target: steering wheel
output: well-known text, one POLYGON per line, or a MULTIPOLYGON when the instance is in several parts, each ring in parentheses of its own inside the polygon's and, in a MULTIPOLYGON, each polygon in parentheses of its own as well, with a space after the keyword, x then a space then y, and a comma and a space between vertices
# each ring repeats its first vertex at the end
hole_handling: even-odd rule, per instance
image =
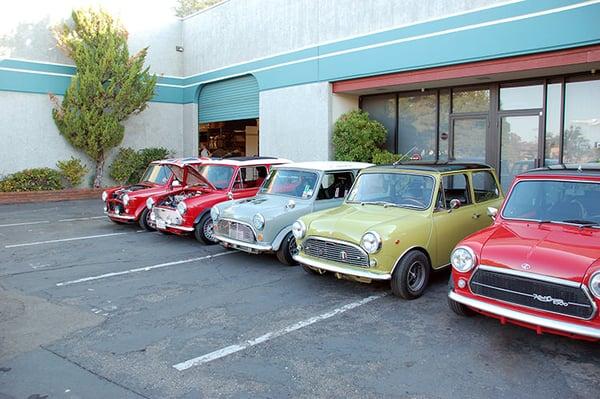
POLYGON ((574 199, 570 201, 570 203, 575 205, 579 207, 581 214, 581 218, 586 217, 586 212, 584 207, 582 203, 579 201, 575 199, 574 199))

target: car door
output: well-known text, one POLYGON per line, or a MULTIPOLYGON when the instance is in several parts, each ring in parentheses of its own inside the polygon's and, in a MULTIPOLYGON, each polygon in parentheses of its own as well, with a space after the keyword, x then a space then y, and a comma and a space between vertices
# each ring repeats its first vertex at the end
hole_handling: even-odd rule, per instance
POLYGON ((258 165, 260 166, 254 166, 240 167, 238 170, 232 186, 231 192, 234 199, 240 199, 254 196, 267 175, 267 170, 266 166, 258 165))
POLYGON ((313 211, 317 211, 336 207, 342 204, 345 197, 350 190, 354 181, 355 174, 351 171, 337 171, 335 172, 325 172, 322 177, 319 183, 319 189, 313 205, 313 211))
POLYGON ((488 207, 498 208, 501 204, 503 197, 502 192, 495 175, 490 170, 480 170, 471 172, 471 182, 472 192, 476 208, 476 212, 474 212, 477 228, 476 226, 476 231, 487 227, 492 224, 492 219, 488 216, 487 211, 488 207))
POLYGON ((450 254, 453 249, 460 240, 479 229, 481 215, 477 216, 479 211, 473 201, 470 186, 470 181, 467 173, 464 172, 460 173, 443 174, 437 198, 436 209, 433 214, 433 219, 434 231, 436 235, 436 260, 433 267, 439 267, 450 263, 450 254), (460 201, 460 206, 454 209, 449 205, 456 200, 460 201))

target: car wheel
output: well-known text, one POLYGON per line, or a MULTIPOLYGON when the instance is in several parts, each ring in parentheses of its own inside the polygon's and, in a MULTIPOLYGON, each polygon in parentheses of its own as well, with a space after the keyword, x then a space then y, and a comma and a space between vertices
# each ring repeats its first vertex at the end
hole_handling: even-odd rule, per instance
POLYGON ((321 269, 315 269, 305 265, 301 265, 304 271, 310 274, 315 275, 322 275, 326 274, 326 271, 321 269))
POLYGON ((407 300, 415 299, 421 296, 427 287, 431 268, 427 256, 421 252, 416 250, 410 252, 404 256, 396 267, 392 276, 391 283, 391 289, 393 294, 407 300))
POLYGON ((199 223, 195 226, 194 231, 194 235, 197 240, 202 243, 206 245, 213 245, 217 243, 217 241, 214 236, 213 222, 211 216, 207 213, 200 219, 199 223))
POLYGON ((297 265, 297 262, 293 259, 293 255, 298 253, 297 245, 293 235, 290 231, 285 237, 280 245, 280 247, 276 253, 278 260, 285 265, 290 266, 297 265))
MULTIPOLYGON (((452 311, 456 314, 460 316, 466 317, 470 317, 475 315, 475 313, 472 309, 461 303, 457 302, 453 300, 449 297, 447 297, 447 301, 448 305, 452 311)), ((449 287, 449 291, 452 291, 454 288, 454 283, 451 275, 448 285, 449 287)))
POLYGON ((150 231, 154 231, 155 229, 149 225, 151 211, 147 208, 144 208, 144 209, 140 215, 138 223, 140 227, 146 230, 150 231))

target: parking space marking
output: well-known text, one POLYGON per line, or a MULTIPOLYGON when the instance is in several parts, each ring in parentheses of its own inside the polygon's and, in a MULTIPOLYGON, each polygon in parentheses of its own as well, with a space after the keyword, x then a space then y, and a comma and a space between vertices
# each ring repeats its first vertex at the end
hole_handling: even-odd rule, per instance
POLYGON ((0 227, 6 227, 21 226, 30 225, 43 224, 47 224, 51 222, 49 221, 35 221, 33 222, 26 222, 18 223, 4 224, 0 225, 0 227))
POLYGON ((81 221, 92 220, 99 219, 103 219, 107 217, 105 216, 94 216, 92 217, 83 217, 66 219, 62 219, 58 220, 58 222, 62 222, 81 221))
POLYGON ((95 238, 99 238, 129 234, 125 232, 121 232, 119 233, 113 233, 97 235, 79 237, 60 239, 43 241, 17 244, 5 245, 5 248, 11 248, 40 245, 56 243, 63 242, 83 240, 91 239, 95 238))
POLYGON ((157 269, 178 265, 214 258, 230 254, 238 253, 235 251, 227 251, 211 255, 170 262, 127 270, 118 272, 113 272, 95 276, 87 277, 75 280, 57 283, 56 286, 64 286, 86 282, 98 280, 112 277, 125 275, 140 272, 144 272, 157 269))
POLYGON ((378 299, 385 297, 388 293, 370 296, 354 302, 345 305, 330 311, 301 321, 278 330, 270 332, 253 339, 245 341, 239 344, 231 345, 226 347, 195 358, 171 366, 179 371, 183 371, 193 367, 213 361, 262 343, 300 329, 330 318, 378 299))

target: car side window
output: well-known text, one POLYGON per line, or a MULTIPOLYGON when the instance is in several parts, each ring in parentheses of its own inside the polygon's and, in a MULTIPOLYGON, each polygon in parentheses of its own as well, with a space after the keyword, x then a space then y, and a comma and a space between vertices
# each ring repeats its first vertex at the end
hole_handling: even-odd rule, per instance
POLYGON ((490 171, 478 171, 473 173, 472 174, 472 180, 475 202, 483 202, 494 199, 499 198, 500 191, 496 184, 496 180, 490 171))
POLYGON ((241 179, 243 188, 256 188, 261 186, 265 179, 267 175, 267 168, 264 166, 252 166, 240 168, 241 179))
POLYGON ((322 179, 317 196, 317 200, 340 199, 345 197, 349 192, 354 180, 354 174, 351 172, 337 172, 335 173, 326 173, 322 179))
POLYGON ((438 207, 446 209, 450 209, 450 202, 455 199, 459 200, 462 206, 468 205, 472 203, 470 196, 470 191, 467 176, 466 174, 453 174, 451 175, 446 175, 442 177, 442 183, 441 190, 438 196, 438 207))

